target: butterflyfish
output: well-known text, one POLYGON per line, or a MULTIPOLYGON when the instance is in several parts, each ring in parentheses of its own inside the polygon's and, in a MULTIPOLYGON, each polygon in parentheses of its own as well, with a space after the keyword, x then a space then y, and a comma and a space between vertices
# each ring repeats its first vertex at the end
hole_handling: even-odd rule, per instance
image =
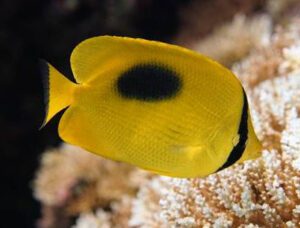
POLYGON ((58 130, 59 135, 64 141, 83 148, 91 152, 113 160, 125 162, 161 175, 177 177, 203 177, 233 165, 234 163, 256 158, 260 155, 261 145, 254 131, 248 106, 247 97, 240 82, 232 72, 218 63, 205 56, 190 50, 178 46, 155 41, 113 36, 100 36, 85 40, 75 47, 70 58, 71 67, 76 83, 66 78, 50 64, 44 61, 44 71, 46 78, 47 109, 44 125, 58 112, 65 109, 59 123, 58 130))

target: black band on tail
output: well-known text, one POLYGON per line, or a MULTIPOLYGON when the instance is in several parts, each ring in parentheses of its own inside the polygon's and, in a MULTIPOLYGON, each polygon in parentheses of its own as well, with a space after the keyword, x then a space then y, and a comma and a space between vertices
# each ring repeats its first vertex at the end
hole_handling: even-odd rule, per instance
MULTIPOLYGON (((42 75, 42 79, 44 90, 44 95, 45 113, 46 113, 45 115, 46 117, 48 113, 49 97, 49 83, 50 85, 49 78, 49 67, 46 61, 42 59, 39 59, 39 65, 40 71, 42 75)), ((40 128, 41 130, 45 125, 45 121, 47 120, 44 120, 44 121, 40 128)))
POLYGON ((241 119, 238 132, 239 136, 240 136, 238 144, 234 147, 230 153, 229 158, 228 156, 227 161, 216 171, 219 171, 228 167, 232 165, 241 158, 246 146, 246 142, 248 138, 248 127, 247 123, 248 117, 248 103, 246 95, 244 89, 243 92, 244 101, 241 119))

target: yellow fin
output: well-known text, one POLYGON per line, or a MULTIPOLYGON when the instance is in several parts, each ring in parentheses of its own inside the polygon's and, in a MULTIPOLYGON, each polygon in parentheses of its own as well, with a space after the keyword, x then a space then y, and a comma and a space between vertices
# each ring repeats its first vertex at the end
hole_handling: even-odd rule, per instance
POLYGON ((70 81, 66 78, 51 65, 44 60, 40 60, 40 64, 44 78, 45 101, 46 109, 46 115, 43 123, 41 127, 42 129, 54 115, 71 104, 74 90, 76 86, 76 84, 70 81))
POLYGON ((225 68, 216 62, 200 54, 179 46, 148 40, 137 38, 111 36, 105 35, 107 36, 101 36, 90 38, 85 40, 75 47, 71 55, 71 66, 76 82, 81 83, 95 78, 108 68, 122 65, 127 62, 126 56, 142 55, 140 53, 151 53, 157 56, 159 51, 165 54, 178 56, 184 53, 193 56, 197 56, 197 58, 201 58, 207 62, 214 65, 214 67, 221 67, 223 71, 225 68))

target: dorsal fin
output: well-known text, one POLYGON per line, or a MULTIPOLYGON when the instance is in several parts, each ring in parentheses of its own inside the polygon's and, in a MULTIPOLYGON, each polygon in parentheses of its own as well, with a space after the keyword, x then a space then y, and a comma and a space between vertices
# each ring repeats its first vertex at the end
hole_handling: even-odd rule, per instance
POLYGON ((133 55, 140 54, 144 52, 151 53, 151 51, 156 54, 160 50, 166 50, 161 54, 174 54, 179 55, 184 53, 193 56, 202 57, 202 60, 221 66, 219 64, 206 57, 185 48, 177 46, 154 41, 144 40, 144 39, 124 37, 112 36, 100 36, 88 39, 82 42, 77 46, 76 46, 71 55, 71 67, 75 78, 78 83, 86 82, 97 76, 101 71, 106 70, 109 64, 118 62, 122 65, 122 61, 127 62, 129 60, 123 58, 131 57, 127 55, 129 53, 133 55))

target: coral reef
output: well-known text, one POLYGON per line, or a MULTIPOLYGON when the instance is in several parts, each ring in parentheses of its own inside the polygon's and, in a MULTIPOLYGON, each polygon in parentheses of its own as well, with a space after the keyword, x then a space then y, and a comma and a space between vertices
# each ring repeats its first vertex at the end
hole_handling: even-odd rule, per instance
POLYGON ((271 34, 273 21, 277 23, 288 23, 290 17, 294 14, 298 14, 300 7, 299 0, 275 0, 261 1, 249 0, 238 3, 235 1, 224 2, 216 0, 212 2, 194 1, 183 10, 182 23, 182 28, 174 42, 178 44, 195 50, 205 54, 222 63, 228 66, 245 56, 251 51, 267 44, 271 34), (207 17, 206 23, 202 23, 201 17, 207 17), (215 17, 207 16, 216 13, 215 17), (223 4, 227 4, 224 9, 223 4), (211 10, 216 10, 213 12, 208 12, 211 10), (218 11, 218 6, 221 9, 218 11), (212 6, 216 8, 211 9, 212 6))
POLYGON ((111 211, 107 212, 101 208, 97 209, 95 213, 92 212, 82 213, 77 220, 75 226, 74 224, 73 228, 92 228, 96 227, 107 228, 114 227, 119 228, 128 227, 128 221, 132 212, 130 210, 132 202, 132 198, 127 196, 124 196, 120 201, 112 203, 111 207, 111 211))
MULTIPOLYGON (((300 221, 300 77, 300 15, 295 15, 283 24, 273 27, 273 15, 284 14, 280 7, 270 5, 269 15, 260 15, 252 17, 244 16, 235 17, 232 23, 223 25, 222 29, 213 33, 210 40, 202 40, 195 47, 207 49, 214 57, 229 65, 238 59, 241 61, 233 63, 232 69, 239 77, 246 90, 253 119, 255 130, 263 144, 262 156, 258 159, 238 164, 205 178, 181 179, 153 175, 124 164, 102 159, 73 146, 65 145, 58 149, 45 153, 35 183, 35 196, 43 203, 46 212, 40 223, 42 227, 55 227, 55 210, 62 211, 65 216, 62 221, 73 216, 78 216, 72 228, 101 227, 213 227, 219 228, 228 227, 299 227, 300 221), (246 31, 245 27, 249 30, 243 39, 251 40, 251 44, 244 42, 238 43, 236 39, 229 43, 230 37, 237 37, 241 31, 246 31), (217 45, 223 37, 228 37, 227 49, 217 45), (211 51, 214 41, 220 53, 211 51)), ((284 4, 281 0, 271 4, 284 4)))
POLYGON ((236 15, 231 22, 228 22, 223 25, 219 27, 211 34, 197 43, 191 44, 190 48, 200 52, 224 64, 225 65, 230 66, 234 62, 240 59, 247 54, 248 54, 251 49, 260 47, 266 45, 270 37, 272 30, 272 20, 270 16, 266 14, 264 14, 251 17, 247 17, 244 15, 236 15))
POLYGON ((36 188, 35 197, 47 205, 52 206, 60 206, 65 205, 71 213, 75 213, 88 209, 93 208, 95 203, 99 206, 106 206, 108 202, 120 199, 123 194, 132 195, 137 187, 133 183, 128 181, 133 170, 133 167, 123 163, 109 162, 97 156, 84 152, 79 148, 66 144, 58 149, 51 150, 44 155, 42 161, 42 168, 39 172, 35 184, 36 188), (78 195, 86 197, 84 198, 77 198, 78 195))
POLYGON ((193 0, 184 8, 180 11, 181 17, 181 21, 180 25, 179 32, 175 39, 175 42, 185 46, 190 46, 191 43, 197 42, 202 38, 211 33, 216 27, 221 26, 224 22, 229 21, 237 14, 250 14, 254 12, 258 9, 263 7, 266 1, 267 0, 245 0, 241 1, 233 0, 229 0, 225 1, 221 0, 212 0, 208 1, 198 0, 193 0))
POLYGON ((83 212, 88 212, 95 208, 111 209, 118 208, 118 213, 115 217, 122 217, 124 213, 120 213, 121 210, 117 203, 110 205, 114 202, 127 202, 124 197, 130 198, 134 196, 139 186, 143 185, 144 181, 148 180, 153 175, 145 171, 139 170, 129 165, 108 160, 92 154, 74 146, 63 144, 60 148, 47 151, 42 158, 41 167, 37 174, 34 184, 35 188, 34 194, 36 199, 43 203, 43 219, 39 221, 39 227, 57 227, 57 224, 65 223, 68 224, 67 218, 83 212))

